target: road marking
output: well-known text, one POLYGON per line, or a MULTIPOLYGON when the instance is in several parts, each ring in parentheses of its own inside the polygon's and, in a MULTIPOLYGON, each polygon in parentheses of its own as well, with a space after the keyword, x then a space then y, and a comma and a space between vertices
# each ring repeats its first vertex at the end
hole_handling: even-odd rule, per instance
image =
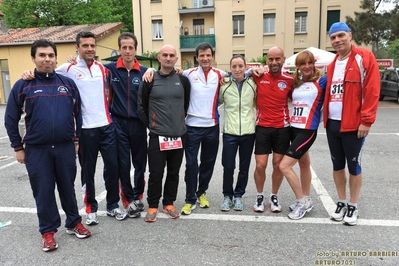
POLYGON ((311 166, 312 180, 312 182, 311 182, 317 194, 320 198, 326 210, 328 215, 335 210, 336 206, 336 203, 334 202, 329 194, 325 188, 322 184, 320 180, 317 176, 315 172, 311 166))
POLYGON ((1 170, 5 168, 9 167, 17 163, 18 163, 18 161, 14 161, 14 162, 1 166, 0 169, 1 170))
MULTIPOLYGON (((302 219, 298 220, 292 220, 286 217, 278 217, 266 216, 267 214, 260 216, 258 214, 250 215, 241 215, 219 214, 200 214, 192 213, 191 215, 185 216, 181 216, 181 219, 194 220, 224 221, 237 222, 250 222, 273 223, 288 223, 311 224, 319 224, 338 225, 342 225, 342 223, 333 221, 328 218, 316 218, 306 217, 302 219)), ((399 220, 377 220, 359 219, 357 225, 364 226, 374 226, 395 227, 399 227, 399 220)), ((36 214, 36 208, 29 208, 7 207, 0 207, 0 212, 19 213, 25 213, 36 214)), ((167 215, 163 213, 158 213, 157 218, 165 219, 169 219, 167 215)), ((98 216, 106 216, 106 211, 97 211, 98 216)), ((83 209, 79 211, 81 215, 86 215, 83 209)), ((141 216, 143 217, 147 214, 142 211, 141 216)), ((60 214, 64 214, 62 210, 60 210, 60 214)))

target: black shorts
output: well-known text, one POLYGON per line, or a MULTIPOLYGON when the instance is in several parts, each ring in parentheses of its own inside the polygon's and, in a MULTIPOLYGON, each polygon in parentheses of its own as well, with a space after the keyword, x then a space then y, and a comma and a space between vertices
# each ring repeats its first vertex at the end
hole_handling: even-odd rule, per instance
POLYGON ((292 141, 290 146, 286 152, 287 157, 288 156, 299 160, 310 148, 316 139, 317 135, 317 130, 300 129, 298 128, 291 127, 291 129, 292 141))
POLYGON ((280 154, 285 154, 290 145, 291 133, 289 127, 281 128, 274 128, 268 127, 256 126, 256 134, 255 151, 255 155, 271 154, 272 152, 280 154))

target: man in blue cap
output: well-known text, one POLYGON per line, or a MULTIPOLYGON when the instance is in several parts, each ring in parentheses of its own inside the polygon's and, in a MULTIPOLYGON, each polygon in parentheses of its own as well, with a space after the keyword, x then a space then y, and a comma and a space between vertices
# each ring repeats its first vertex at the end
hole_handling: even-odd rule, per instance
POLYGON ((337 22, 331 26, 329 33, 331 45, 337 53, 335 59, 327 68, 328 77, 324 105, 324 121, 333 167, 333 176, 338 195, 337 209, 330 215, 332 220, 341 221, 347 225, 357 225, 358 211, 357 204, 362 182, 362 171, 360 163, 361 152, 365 139, 369 132, 371 125, 375 122, 380 90, 380 76, 378 67, 375 57, 371 51, 363 48, 358 48, 351 44, 352 35, 347 23, 337 22), (349 202, 346 197, 346 187, 347 179, 345 169, 346 162, 348 164, 349 176, 349 202))

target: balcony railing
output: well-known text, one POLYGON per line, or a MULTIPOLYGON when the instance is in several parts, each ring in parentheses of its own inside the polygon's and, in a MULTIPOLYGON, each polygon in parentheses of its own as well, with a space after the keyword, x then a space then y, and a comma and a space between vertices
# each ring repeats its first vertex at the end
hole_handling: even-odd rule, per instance
POLYGON ((190 50, 195 49, 198 44, 204 42, 208 42, 214 49, 216 46, 215 39, 215 35, 213 34, 209 34, 207 35, 181 35, 180 38, 180 49, 183 50, 190 50))
POLYGON ((214 0, 178 0, 179 2, 179 13, 190 13, 194 12, 199 13, 209 12, 213 12, 215 11, 214 6, 214 0))

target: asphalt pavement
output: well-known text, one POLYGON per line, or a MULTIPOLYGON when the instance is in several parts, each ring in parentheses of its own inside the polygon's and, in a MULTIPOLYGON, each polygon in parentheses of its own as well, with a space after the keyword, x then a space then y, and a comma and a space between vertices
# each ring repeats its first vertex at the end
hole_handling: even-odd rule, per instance
MULTIPOLYGON (((100 224, 89 227, 93 235, 87 239, 79 239, 66 233, 65 228, 61 227, 55 237, 60 248, 51 252, 42 252, 35 205, 25 167, 16 162, 4 126, 5 105, 0 108, 0 265, 200 265, 399 265, 399 177, 398 173, 399 157, 399 106, 394 99, 387 98, 380 103, 376 122, 366 140, 362 155, 363 185, 358 205, 360 218, 357 226, 347 226, 329 220, 329 213, 334 210, 337 196, 332 177, 332 168, 324 128, 320 126, 317 139, 311 149, 313 176, 311 195, 314 203, 314 209, 301 220, 294 221, 287 218, 288 207, 296 198, 285 180, 278 194, 284 212, 276 214, 268 210, 261 214, 252 211, 256 193, 252 174, 256 163, 252 160, 247 191, 243 198, 245 206, 243 211, 220 212, 219 207, 223 200, 222 187, 221 140, 215 169, 207 195, 211 205, 208 209, 197 208, 191 215, 169 220, 164 214, 159 214, 156 223, 144 223, 144 211, 141 218, 119 221, 105 215, 105 190, 102 175, 102 157, 98 158, 96 178, 96 193, 99 204, 100 224)), ((180 209, 184 205, 185 191, 183 160, 176 208, 180 209)), ((75 185, 79 207, 84 219, 80 178, 78 173, 75 185)), ((270 177, 271 169, 269 161, 265 191, 267 196, 270 192, 270 177)), ((66 215, 62 214, 63 225, 66 215)))

